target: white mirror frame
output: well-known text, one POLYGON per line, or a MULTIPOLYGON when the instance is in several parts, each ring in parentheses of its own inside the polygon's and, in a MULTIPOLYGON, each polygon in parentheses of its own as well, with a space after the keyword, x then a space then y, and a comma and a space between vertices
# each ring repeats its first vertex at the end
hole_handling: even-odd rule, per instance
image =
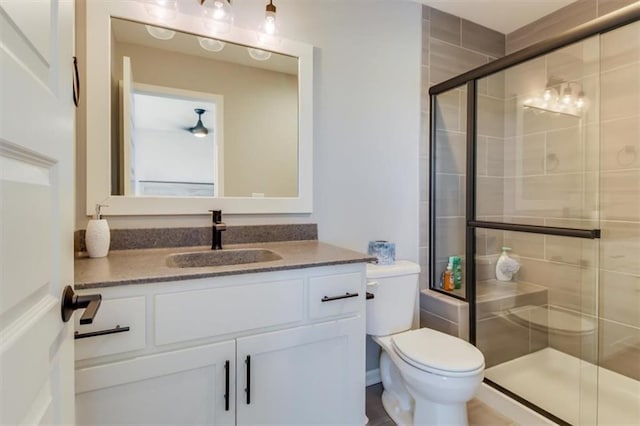
POLYGON ((126 19, 174 29, 181 32, 192 33, 249 46, 256 46, 256 33, 233 26, 228 33, 221 35, 206 32, 201 17, 179 13, 168 24, 147 14, 143 3, 136 1, 112 1, 92 0, 86 2, 86 86, 86 188, 87 192, 86 211, 87 215, 93 214, 97 203, 110 205, 105 211, 105 215, 175 215, 208 214, 209 209, 222 209, 225 214, 312 213, 313 148, 313 46, 300 42, 279 38, 277 45, 263 47, 264 49, 292 56, 298 57, 299 106, 298 119, 298 197, 266 198, 222 197, 139 197, 111 195, 111 152, 110 125, 111 17, 126 19))

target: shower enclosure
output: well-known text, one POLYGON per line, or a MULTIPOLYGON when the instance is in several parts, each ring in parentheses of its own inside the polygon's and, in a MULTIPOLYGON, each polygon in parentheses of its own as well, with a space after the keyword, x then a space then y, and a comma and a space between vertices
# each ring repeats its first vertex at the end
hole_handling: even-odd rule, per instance
POLYGON ((640 2, 559 36, 525 49, 430 88, 431 99, 430 264, 432 289, 469 302, 470 340, 483 352, 486 362, 485 382, 561 424, 640 424, 640 20, 640 2), (462 288, 447 291, 438 285, 451 255, 462 258, 464 277, 462 288), (504 246, 521 267, 509 282, 496 279, 496 263, 504 246))

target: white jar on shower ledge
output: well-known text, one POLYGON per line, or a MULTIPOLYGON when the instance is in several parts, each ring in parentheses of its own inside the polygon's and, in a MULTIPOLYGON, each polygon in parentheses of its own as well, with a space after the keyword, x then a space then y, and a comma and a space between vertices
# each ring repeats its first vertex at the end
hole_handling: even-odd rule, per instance
POLYGON ((508 252, 512 249, 508 247, 502 247, 502 252, 496 264, 496 276, 497 280, 502 281, 511 281, 515 273, 517 273, 520 267, 520 263, 515 259, 509 256, 508 252))
POLYGON ((102 207, 108 207, 107 205, 97 204, 95 218, 90 220, 87 225, 85 236, 85 243, 89 257, 94 258, 104 257, 108 254, 110 243, 110 231, 108 223, 106 219, 102 219, 101 210, 102 207))

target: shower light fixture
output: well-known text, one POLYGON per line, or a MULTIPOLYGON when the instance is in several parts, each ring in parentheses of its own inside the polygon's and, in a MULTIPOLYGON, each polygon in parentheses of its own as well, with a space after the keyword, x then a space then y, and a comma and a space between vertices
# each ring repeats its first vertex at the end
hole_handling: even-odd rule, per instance
POLYGON ((561 79, 550 78, 545 88, 540 95, 525 99, 523 103, 524 107, 539 111, 552 113, 569 115, 579 117, 581 116, 586 106, 586 98, 581 86, 578 82, 561 80, 561 79))

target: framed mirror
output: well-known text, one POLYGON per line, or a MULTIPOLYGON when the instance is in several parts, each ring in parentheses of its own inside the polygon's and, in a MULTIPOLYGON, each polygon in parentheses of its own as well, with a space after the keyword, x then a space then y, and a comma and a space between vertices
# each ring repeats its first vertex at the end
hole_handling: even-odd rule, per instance
POLYGON ((313 46, 285 39, 274 39, 268 44, 258 44, 257 33, 234 27, 224 34, 211 33, 202 23, 201 17, 180 12, 168 22, 147 14, 143 2, 86 2, 87 75, 86 130, 87 152, 87 214, 92 214, 96 203, 107 203, 111 215, 206 214, 210 208, 221 208, 227 213, 310 213, 312 209, 312 94, 313 46))

